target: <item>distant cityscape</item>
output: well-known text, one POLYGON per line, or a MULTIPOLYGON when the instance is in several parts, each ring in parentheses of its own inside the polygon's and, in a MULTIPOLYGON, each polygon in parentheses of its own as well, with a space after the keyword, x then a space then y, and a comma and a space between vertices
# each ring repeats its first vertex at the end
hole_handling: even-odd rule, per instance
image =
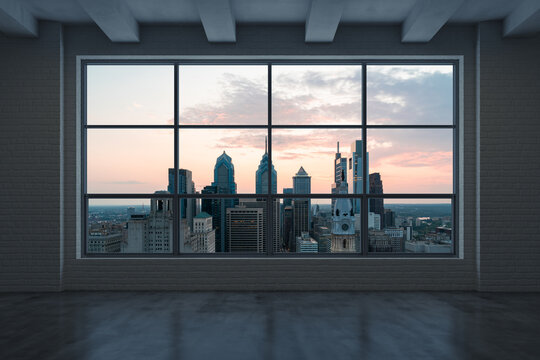
MULTIPOLYGON (((256 198, 220 198, 180 199, 180 218, 179 251, 183 253, 247 252, 265 253, 268 231, 266 198, 256 198)), ((274 252, 309 253, 352 253, 361 251, 361 200, 356 198, 333 198, 326 204, 318 203, 312 205, 310 198, 275 199, 272 208, 272 243, 274 252)), ((171 253, 173 249, 173 199, 166 198, 151 198, 149 206, 89 206, 87 248, 87 253, 171 253)), ((383 198, 371 198, 368 204, 368 248, 370 252, 419 253, 452 253, 452 204, 393 204, 385 206, 383 198)), ((346 157, 341 154, 338 141, 334 162, 334 183, 330 184, 332 194, 363 194, 363 177, 362 140, 354 140, 346 157)), ((237 189, 232 158, 224 151, 215 162, 213 182, 202 189, 201 194, 237 194, 237 189)), ((273 165, 270 170, 266 147, 255 173, 256 194, 267 195, 269 174, 271 170, 271 192, 277 194, 277 172, 273 165)), ((283 194, 311 194, 311 177, 301 165, 298 171, 292 178, 292 187, 283 189, 283 194)), ((196 194, 192 173, 189 169, 178 169, 178 194, 196 194)), ((369 152, 365 159, 369 177, 368 194, 383 194, 383 180, 380 173, 369 173, 369 152)), ((175 170, 171 168, 168 172, 168 188, 154 193, 159 194, 174 193, 175 170)))

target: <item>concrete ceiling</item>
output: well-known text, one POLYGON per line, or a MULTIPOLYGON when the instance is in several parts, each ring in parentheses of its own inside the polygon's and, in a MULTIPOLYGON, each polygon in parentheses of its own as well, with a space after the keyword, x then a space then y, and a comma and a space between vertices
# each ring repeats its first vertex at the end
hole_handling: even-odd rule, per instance
POLYGON ((495 20, 504 20, 504 36, 526 36, 540 32, 540 0, 0 0, 0 31, 11 36, 38 36, 37 20, 50 20, 70 24, 83 24, 96 23, 111 40, 117 42, 137 42, 139 38, 138 24, 202 24, 209 40, 213 42, 234 42, 236 38, 236 24, 306 24, 306 42, 332 42, 339 24, 376 24, 401 25, 403 42, 428 42, 444 24, 475 24, 482 21, 495 20))

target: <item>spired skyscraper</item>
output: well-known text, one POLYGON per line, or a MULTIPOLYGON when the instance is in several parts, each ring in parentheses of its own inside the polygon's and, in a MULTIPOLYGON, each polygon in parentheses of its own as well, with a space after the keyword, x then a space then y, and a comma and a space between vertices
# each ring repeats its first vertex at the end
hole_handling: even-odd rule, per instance
MULTIPOLYGON (((363 154, 362 140, 355 140, 351 145, 351 155, 348 160, 348 167, 346 181, 348 180, 349 186, 349 193, 354 194, 363 194, 363 165, 362 152, 363 154)), ((353 209, 355 213, 360 213, 361 207, 361 199, 357 198, 358 199, 352 199, 353 209)), ((366 166, 367 170, 365 174, 369 174, 369 153, 366 153, 366 166)))
MULTIPOLYGON (((293 201, 293 240, 301 236, 303 232, 310 232, 311 214, 311 200, 307 198, 295 198, 293 201)), ((302 166, 293 177, 293 194, 311 194, 311 178, 302 166)))
MULTIPOLYGON (((340 152, 339 145, 339 140, 337 143, 337 151, 335 155, 334 166, 334 183, 332 184, 331 193, 334 194, 338 194, 342 182, 347 183, 347 157, 342 157, 340 152)), ((331 203, 333 212, 335 204, 335 199, 332 199, 331 203)))
MULTIPOLYGON (((256 194, 266 194, 268 191, 268 178, 269 160, 267 150, 267 140, 265 137, 265 152, 263 155, 257 170, 256 173, 256 194)), ((272 181, 271 192, 275 194, 277 191, 277 172, 272 164, 271 173, 272 177, 272 181)))

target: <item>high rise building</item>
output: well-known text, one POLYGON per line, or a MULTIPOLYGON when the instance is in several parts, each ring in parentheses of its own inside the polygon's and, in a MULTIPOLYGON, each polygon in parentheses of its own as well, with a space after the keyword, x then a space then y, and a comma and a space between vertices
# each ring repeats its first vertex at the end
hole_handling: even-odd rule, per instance
MULTIPOLYGON (((283 201, 283 206, 291 206, 292 204, 292 198, 284 198, 283 201)), ((294 189, 292 188, 283 188, 283 194, 292 194, 294 193, 294 189)))
MULTIPOLYGON (((379 229, 384 227, 384 198, 371 198, 369 201, 369 211, 379 215, 380 220, 379 229)), ((383 184, 381 178, 380 173, 373 173, 369 175, 369 194, 383 194, 383 184)))
POLYGON ((318 244, 316 240, 310 237, 309 233, 307 232, 302 232, 300 236, 296 237, 296 252, 303 253, 317 253, 318 251, 318 244))
MULTIPOLYGON (((263 155, 257 170, 256 173, 256 194, 264 194, 268 193, 268 177, 269 163, 269 159, 267 151, 267 141, 265 138, 265 152, 263 155)), ((271 189, 272 193, 277 193, 277 172, 272 164, 271 172, 272 180, 271 189)))
POLYGON ((395 227, 396 225, 395 216, 395 212, 394 212, 390 209, 385 209, 384 212, 384 227, 395 227))
MULTIPOLYGON (((209 213, 213 219, 213 226, 216 230, 215 241, 216 243, 215 248, 216 252, 225 252, 227 248, 227 239, 226 220, 225 216, 227 208, 232 208, 238 203, 236 199, 203 199, 201 206, 202 211, 209 213)), ((204 194, 236 194, 237 187, 235 182, 234 167, 231 157, 224 151, 216 160, 214 168, 214 180, 210 186, 207 186, 200 192, 204 194)))
POLYGON ((290 249, 295 247, 292 244, 293 220, 293 207, 290 205, 288 205, 283 208, 283 217, 282 236, 283 246, 287 249, 292 250, 290 249))
POLYGON ((243 203, 232 208, 226 208, 226 215, 228 246, 227 251, 234 252, 258 252, 260 253, 265 251, 264 236, 264 227, 263 220, 264 216, 262 207, 247 208, 243 203))
MULTIPOLYGON (((178 194, 195 194, 195 185, 192 179, 192 171, 185 169, 178 169, 178 194)), ((187 226, 191 228, 193 224, 193 218, 196 214, 196 199, 180 199, 180 219, 186 219, 187 226)), ((168 172, 168 181, 169 179, 167 190, 170 194, 174 193, 174 169, 169 167, 168 172)))
POLYGON ((195 216, 194 221, 193 230, 191 236, 191 247, 194 253, 215 253, 215 231, 212 226, 212 216, 205 212, 201 212, 195 216))
MULTIPOLYGON (((362 157, 363 151, 362 140, 355 140, 351 145, 351 153, 348 159, 347 175, 346 179, 348 180, 349 192, 351 194, 363 194, 363 161, 362 157)), ((354 213, 360 213, 361 207, 361 199, 357 198, 358 199, 352 199, 354 213)), ((367 169, 366 173, 369 173, 369 152, 366 155, 366 165, 367 169)))
MULTIPOLYGON (((347 183, 347 158, 342 156, 340 152, 339 146, 339 142, 337 142, 337 151, 335 155, 334 166, 334 183, 332 184, 331 193, 334 194, 338 194, 341 183, 343 182, 347 183)), ((332 211, 335 204, 335 199, 332 199, 332 211)))
MULTIPOLYGON (((127 222, 127 238, 122 247, 122 252, 131 253, 168 253, 172 252, 173 218, 173 203, 172 199, 162 198, 151 198, 150 214, 146 215, 133 214, 127 222)), ((166 194, 166 191, 157 191, 156 194, 166 194)))
MULTIPOLYGON (((353 206, 351 199, 345 198, 337 198, 332 216, 331 245, 331 252, 355 252, 357 247, 356 243, 355 228, 355 216, 353 206)), ((346 194, 347 192, 345 187, 345 183, 342 183, 339 189, 339 194, 346 194)))
MULTIPOLYGON (((295 238, 301 235, 302 232, 309 232, 309 200, 304 198, 302 199, 294 199, 292 208, 293 210, 293 222, 292 240, 293 244, 295 238)), ((290 250, 293 251, 293 249, 290 250)))
MULTIPOLYGON (((301 166, 297 173, 293 177, 293 194, 311 194, 311 178, 302 166, 301 166)), ((301 219, 301 223, 307 223, 307 231, 311 230, 310 223, 311 225, 311 199, 302 199, 307 201, 307 219, 301 219)), ((300 236, 300 234, 295 234, 295 236, 300 236)))
MULTIPOLYGON (((272 234, 273 252, 280 252, 283 246, 282 246, 280 234, 281 233, 279 220, 280 214, 279 199, 275 199, 272 207, 272 234)), ((268 217, 266 216, 267 212, 267 203, 265 199, 241 199, 240 205, 246 208, 258 208, 262 209, 263 213, 263 248, 266 252, 267 234, 267 225, 268 227, 267 221, 268 217)))

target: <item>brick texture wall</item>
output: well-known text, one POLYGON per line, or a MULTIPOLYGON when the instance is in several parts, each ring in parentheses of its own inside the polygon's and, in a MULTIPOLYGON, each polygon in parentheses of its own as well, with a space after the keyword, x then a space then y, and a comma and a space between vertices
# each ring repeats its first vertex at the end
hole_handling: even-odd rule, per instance
POLYGON ((60 167, 60 69, 62 26, 54 23, 42 23, 40 27, 40 37, 36 39, 8 38, 0 34, 0 225, 0 291, 55 291, 60 289, 60 244, 59 239, 60 167))
POLYGON ((479 290, 489 291, 521 291, 540 290, 540 88, 540 36, 527 39, 502 39, 502 24, 494 22, 479 24, 480 82, 480 222, 479 290))

